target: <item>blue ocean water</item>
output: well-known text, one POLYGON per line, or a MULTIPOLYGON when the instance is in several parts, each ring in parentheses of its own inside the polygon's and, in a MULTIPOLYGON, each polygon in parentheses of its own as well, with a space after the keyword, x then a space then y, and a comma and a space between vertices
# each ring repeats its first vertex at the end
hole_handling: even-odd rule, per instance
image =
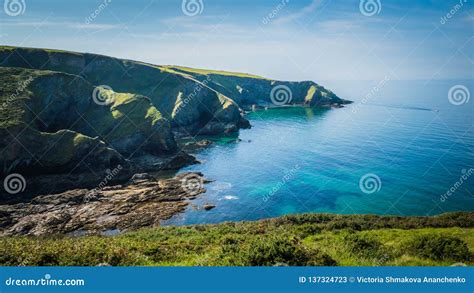
POLYGON ((253 220, 290 214, 310 212, 324 212, 348 214, 411 215, 431 215, 451 211, 474 211, 474 175, 470 169, 474 167, 474 101, 467 101, 474 89, 474 80, 458 81, 388 81, 350 82, 330 81, 322 83, 343 98, 353 100, 353 104, 341 109, 321 110, 299 107, 264 110, 250 113, 248 117, 252 125, 252 129, 240 131, 237 142, 235 137, 212 138, 216 143, 196 155, 203 164, 191 166, 181 171, 200 171, 213 182, 206 185, 207 192, 194 201, 187 211, 172 218, 162 224, 176 224, 215 223, 225 221, 253 220), (448 97, 449 90, 455 85, 462 85, 468 89, 468 95, 452 101, 461 105, 454 105, 448 97), (215 204, 215 208, 209 211, 196 208, 206 203, 215 204))

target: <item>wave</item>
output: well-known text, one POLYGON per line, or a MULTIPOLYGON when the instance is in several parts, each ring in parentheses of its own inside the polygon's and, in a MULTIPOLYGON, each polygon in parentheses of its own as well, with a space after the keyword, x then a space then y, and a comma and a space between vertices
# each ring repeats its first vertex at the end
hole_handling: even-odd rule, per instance
POLYGON ((435 112, 439 112, 439 109, 435 109, 431 108, 420 107, 405 105, 397 105, 377 104, 371 103, 369 104, 365 104, 367 105, 380 107, 393 108, 404 109, 413 110, 426 111, 435 112))

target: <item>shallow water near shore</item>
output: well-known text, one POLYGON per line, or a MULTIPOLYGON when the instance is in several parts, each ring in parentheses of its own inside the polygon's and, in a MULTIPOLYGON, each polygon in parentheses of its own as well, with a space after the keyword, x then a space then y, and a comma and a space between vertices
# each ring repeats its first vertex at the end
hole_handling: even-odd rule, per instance
POLYGON ((176 225, 262 219, 289 214, 312 212, 325 212, 347 214, 412 215, 431 215, 451 211, 474 211, 474 176, 469 170, 474 167, 474 105, 472 101, 456 106, 448 101, 448 91, 454 85, 461 84, 472 90, 474 84, 473 80, 463 81, 390 81, 381 86, 379 81, 369 82, 321 82, 340 96, 355 102, 342 109, 321 110, 298 107, 262 110, 248 114, 253 129, 239 131, 240 143, 229 137, 213 138, 216 143, 196 155, 203 164, 190 166, 180 171, 199 171, 214 182, 206 184, 207 192, 194 200, 186 211, 162 223, 176 225), (215 208, 207 212, 197 208, 206 203, 214 204, 215 208), (455 191, 447 195, 449 189, 455 191))

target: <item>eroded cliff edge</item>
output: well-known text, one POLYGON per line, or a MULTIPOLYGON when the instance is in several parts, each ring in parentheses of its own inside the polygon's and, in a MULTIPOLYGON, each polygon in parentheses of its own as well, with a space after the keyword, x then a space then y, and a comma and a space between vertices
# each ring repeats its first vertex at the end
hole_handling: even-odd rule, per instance
POLYGON ((36 178, 30 181, 28 192, 44 193, 48 184, 35 177, 47 175, 57 179, 58 191, 88 183, 91 187, 107 175, 107 171, 120 165, 122 172, 113 179, 117 181, 124 180, 137 172, 173 169, 196 162, 194 158, 184 153, 176 142, 176 137, 230 133, 251 126, 244 116, 244 110, 254 107, 281 106, 298 104, 317 107, 339 107, 347 102, 321 86, 311 81, 299 82, 276 81, 253 75, 173 66, 162 66, 92 54, 43 49, 2 46, 0 50, 0 151, 1 177, 16 172, 36 178))

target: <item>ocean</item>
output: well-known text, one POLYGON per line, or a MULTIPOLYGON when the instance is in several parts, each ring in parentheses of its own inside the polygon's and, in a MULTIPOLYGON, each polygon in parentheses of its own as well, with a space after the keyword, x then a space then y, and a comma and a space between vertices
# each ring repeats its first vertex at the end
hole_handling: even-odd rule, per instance
POLYGON ((331 89, 342 98, 355 101, 344 108, 325 110, 299 107, 259 110, 246 115, 252 125, 251 129, 241 130, 239 135, 207 138, 213 140, 214 144, 196 154, 202 164, 190 166, 180 171, 199 171, 214 182, 204 185, 207 191, 194 200, 186 211, 164 222, 164 226, 231 221, 252 220, 307 212, 348 214, 411 215, 431 215, 454 211, 474 211, 474 101, 469 101, 474 85, 474 80, 448 81, 393 81, 386 78, 378 81, 329 81, 320 83, 331 89), (198 208, 207 203, 217 206, 208 212, 198 208))

